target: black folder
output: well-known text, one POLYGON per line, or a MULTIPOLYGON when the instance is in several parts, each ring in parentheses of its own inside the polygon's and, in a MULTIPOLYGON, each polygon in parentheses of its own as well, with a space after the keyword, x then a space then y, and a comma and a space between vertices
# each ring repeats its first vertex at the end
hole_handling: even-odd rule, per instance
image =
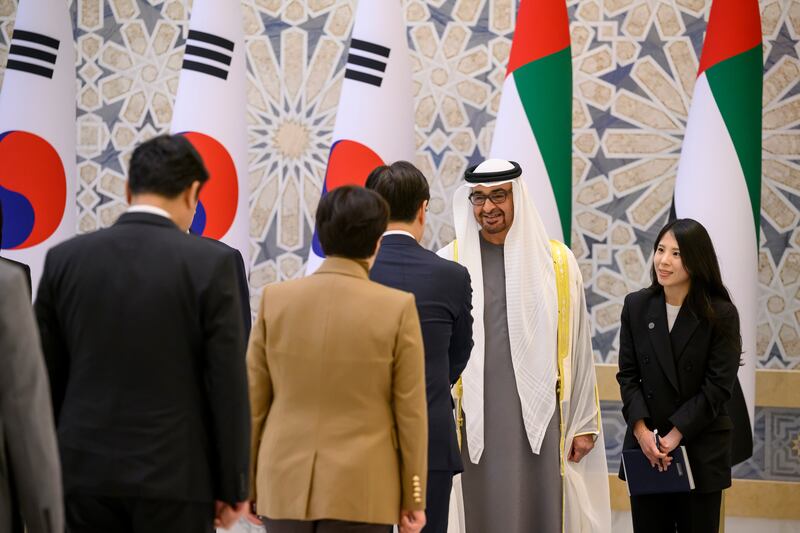
POLYGON ((660 472, 657 468, 653 468, 648 459, 640 449, 623 450, 622 455, 623 466, 628 489, 629 496, 635 496, 653 494, 687 492, 695 488, 694 482, 685 446, 681 446, 672 452, 672 462, 666 471, 660 472))

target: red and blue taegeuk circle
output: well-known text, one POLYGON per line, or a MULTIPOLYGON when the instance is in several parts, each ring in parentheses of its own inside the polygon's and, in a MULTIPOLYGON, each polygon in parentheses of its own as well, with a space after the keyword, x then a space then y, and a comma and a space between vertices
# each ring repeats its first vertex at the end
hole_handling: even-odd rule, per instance
MULTIPOLYGON (((343 139, 334 143, 331 149, 325 179, 321 196, 323 197, 329 192, 340 186, 349 185, 363 186, 372 170, 385 164, 380 156, 369 147, 356 141, 343 139)), ((325 257, 315 229, 312 242, 312 249, 318 257, 325 257)))
POLYGON ((229 153, 223 145, 215 139, 205 134, 194 132, 185 132, 181 134, 188 139, 200 155, 209 174, 209 178, 201 190, 196 212, 190 229, 191 233, 216 239, 220 239, 228 232, 234 221, 238 207, 239 191, 238 179, 235 164, 229 153))
POLYGON ((58 228, 63 218, 66 205, 67 187, 65 170, 58 152, 43 138, 25 131, 9 131, 0 134, 0 202, 2 206, 2 249, 20 250, 37 245, 48 239, 58 228))

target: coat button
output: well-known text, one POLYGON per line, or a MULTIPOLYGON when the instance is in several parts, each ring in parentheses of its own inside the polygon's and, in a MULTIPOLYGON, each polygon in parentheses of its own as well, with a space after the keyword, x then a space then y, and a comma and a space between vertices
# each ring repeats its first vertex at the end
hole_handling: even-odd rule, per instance
POLYGON ((652 322, 651 322, 648 324, 648 328, 652 330, 653 328, 654 330, 655 324, 652 322))
POLYGON ((654 398, 653 397, 653 395, 651 392, 647 394, 647 398, 650 399, 654 398))

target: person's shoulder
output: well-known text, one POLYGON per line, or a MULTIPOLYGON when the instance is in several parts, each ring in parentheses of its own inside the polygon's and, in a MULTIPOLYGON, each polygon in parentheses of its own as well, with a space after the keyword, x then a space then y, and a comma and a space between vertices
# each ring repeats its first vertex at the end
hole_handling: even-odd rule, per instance
POLYGON ((87 252, 87 248, 91 248, 99 245, 113 232, 113 226, 109 228, 104 228, 88 233, 74 236, 51 247, 47 253, 47 257, 51 259, 70 256, 77 253, 83 254, 87 252))
POLYGON ((643 305, 658 294, 658 289, 651 287, 647 287, 628 293, 624 300, 624 305, 637 308, 643 305))
POLYGON ((186 234, 178 232, 170 232, 169 237, 175 241, 176 245, 181 246, 188 250, 205 256, 211 258, 221 258, 235 257, 240 255, 236 249, 215 239, 200 236, 192 234, 186 234))
POLYGON ((435 252, 422 247, 424 257, 439 271, 451 275, 462 277, 468 275, 466 267, 454 261, 441 256, 435 252))
POLYGON ((22 270, 15 265, 16 262, 0 257, 0 285, 9 286, 17 283, 24 279, 22 270))
POLYGON ((710 301, 712 308, 717 316, 724 319, 730 319, 738 316, 738 311, 735 305, 730 301, 720 297, 712 297, 710 301))

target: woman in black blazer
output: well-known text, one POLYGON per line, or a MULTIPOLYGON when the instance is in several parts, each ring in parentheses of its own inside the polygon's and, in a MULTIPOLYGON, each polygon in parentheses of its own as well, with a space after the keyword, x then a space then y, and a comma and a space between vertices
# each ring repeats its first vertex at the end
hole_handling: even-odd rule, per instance
POLYGON ((731 436, 733 425, 725 407, 736 381, 741 352, 738 314, 722 281, 716 255, 709 236, 702 224, 690 219, 678 219, 663 227, 655 242, 650 287, 627 295, 621 317, 618 381, 623 402, 623 414, 628 425, 623 449, 641 448, 655 469, 665 469, 671 462, 670 452, 685 444, 695 483, 695 490, 689 493, 648 495, 630 497, 635 532, 717 532, 719 527, 721 491, 731 485, 731 436), (654 432, 657 428, 661 445, 656 448, 654 432))

